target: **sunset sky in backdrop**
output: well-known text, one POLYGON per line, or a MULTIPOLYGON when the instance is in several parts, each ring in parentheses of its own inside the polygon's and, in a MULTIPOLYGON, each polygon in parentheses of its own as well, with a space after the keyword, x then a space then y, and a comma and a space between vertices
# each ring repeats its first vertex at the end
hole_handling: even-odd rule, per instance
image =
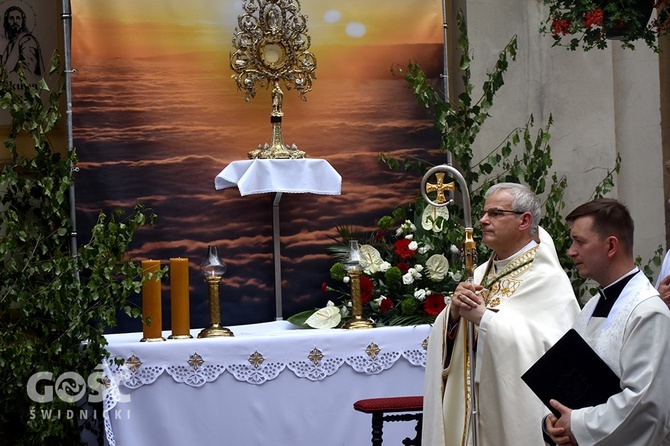
MULTIPOLYGON (((202 327, 207 323, 207 291, 197 268, 209 244, 214 244, 229 267, 221 287, 222 324, 262 322, 273 319, 274 311, 271 206, 271 193, 242 197, 236 188, 214 191, 214 178, 227 164, 247 157, 247 152, 270 140, 270 93, 262 89, 247 103, 231 78, 229 59, 238 15, 242 13, 241 2, 210 0, 73 0, 72 63, 77 72, 73 77, 73 114, 75 146, 80 157, 77 190, 77 208, 82 243, 99 212, 119 207, 129 210, 138 200, 157 211, 158 225, 138 232, 129 252, 134 260, 189 257, 191 270, 191 326, 202 327)), ((391 66, 417 61, 438 83, 442 62, 442 16, 440 0, 348 0, 333 2, 316 0, 301 2, 301 13, 308 16, 308 30, 317 62, 316 79, 305 103, 293 92, 285 92, 283 127, 284 143, 295 143, 311 158, 325 158, 343 177, 341 196, 318 196, 311 194, 285 194, 281 202, 282 285, 285 315, 326 304, 329 297, 320 295, 321 282, 328 280, 332 260, 326 251, 337 226, 350 225, 372 230, 380 217, 416 198, 420 177, 391 171, 377 162, 378 154, 426 156, 427 151, 435 155, 439 142, 429 112, 419 106, 403 78, 391 75, 391 66)), ((164 285, 164 324, 169 327, 169 289, 164 285)), ((139 321, 121 321, 120 331, 140 331, 139 321)))

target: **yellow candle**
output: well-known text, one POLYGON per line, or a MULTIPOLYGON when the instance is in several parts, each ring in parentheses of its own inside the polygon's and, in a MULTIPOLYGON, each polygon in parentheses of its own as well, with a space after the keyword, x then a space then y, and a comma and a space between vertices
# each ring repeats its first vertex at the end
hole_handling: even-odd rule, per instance
MULTIPOLYGON (((158 278, 154 277, 153 278, 144 280, 142 286, 142 308, 143 330, 144 339, 160 339, 162 336, 162 320, 161 297, 161 283, 158 278)), ((141 262, 143 273, 146 277, 148 273, 154 273, 160 271, 161 262, 157 260, 146 260, 141 262)))
POLYGON ((172 336, 188 336, 190 332, 189 286, 189 266, 188 259, 184 258, 170 258, 170 284, 172 336))

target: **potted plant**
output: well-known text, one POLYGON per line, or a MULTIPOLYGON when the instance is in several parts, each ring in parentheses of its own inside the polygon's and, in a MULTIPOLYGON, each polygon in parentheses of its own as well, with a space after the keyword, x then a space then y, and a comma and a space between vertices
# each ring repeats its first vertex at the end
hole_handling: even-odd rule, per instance
POLYGON ((655 52, 659 52, 658 37, 666 34, 670 26, 670 18, 668 14, 666 4, 668 0, 544 0, 544 4, 549 7, 548 17, 543 21, 540 32, 544 34, 550 34, 554 41, 553 46, 563 46, 575 51, 580 46, 585 52, 594 48, 603 49, 608 46, 608 40, 619 40, 623 48, 634 49, 634 41, 643 40, 655 52))

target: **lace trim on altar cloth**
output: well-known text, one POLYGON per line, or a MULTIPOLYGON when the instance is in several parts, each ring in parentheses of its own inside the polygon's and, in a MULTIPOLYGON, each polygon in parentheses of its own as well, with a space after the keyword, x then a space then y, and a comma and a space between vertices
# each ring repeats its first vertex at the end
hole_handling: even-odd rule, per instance
POLYGON ((124 402, 130 398, 126 389, 134 389, 154 383, 163 373, 167 373, 175 382, 185 384, 192 387, 200 387, 215 380, 226 371, 236 379, 257 386, 274 379, 283 371, 288 369, 298 377, 314 381, 323 380, 336 373, 345 363, 358 373, 372 375, 381 373, 390 368, 402 357, 414 366, 426 367, 427 337, 417 349, 402 351, 385 351, 372 341, 361 354, 344 358, 328 356, 315 346, 306 356, 304 361, 278 362, 267 362, 260 351, 253 352, 245 363, 234 363, 228 364, 212 362, 209 358, 204 358, 195 351, 181 365, 147 364, 142 363, 142 358, 132 355, 119 365, 112 359, 103 362, 104 384, 103 415, 108 445, 116 446, 112 431, 111 419, 114 415, 113 410, 118 402, 124 402))

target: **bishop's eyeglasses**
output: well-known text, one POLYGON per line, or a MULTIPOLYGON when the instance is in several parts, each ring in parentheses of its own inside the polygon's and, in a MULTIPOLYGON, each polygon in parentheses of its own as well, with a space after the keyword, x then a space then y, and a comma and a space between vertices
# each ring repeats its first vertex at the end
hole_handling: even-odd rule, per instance
POLYGON ((495 218, 507 213, 510 214, 521 215, 525 213, 524 211, 520 211, 501 209, 495 207, 491 208, 482 210, 479 215, 480 219, 484 217, 484 216, 488 214, 489 218, 495 218))

